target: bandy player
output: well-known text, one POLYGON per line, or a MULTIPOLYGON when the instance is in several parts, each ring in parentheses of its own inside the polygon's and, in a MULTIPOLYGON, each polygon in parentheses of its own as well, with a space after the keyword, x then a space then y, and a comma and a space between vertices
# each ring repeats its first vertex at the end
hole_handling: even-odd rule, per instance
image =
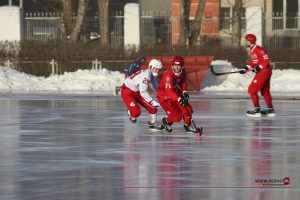
POLYGON ((183 119, 184 123, 184 127, 187 132, 197 133, 199 131, 195 127, 191 126, 191 116, 190 116, 193 112, 192 106, 188 103, 189 95, 186 89, 186 85, 184 65, 184 58, 180 56, 175 56, 173 60, 172 66, 164 73, 160 82, 159 87, 157 91, 157 96, 160 103, 167 115, 167 118, 162 119, 163 124, 168 132, 172 132, 172 126, 173 122, 179 122, 183 119))
POLYGON ((249 71, 256 73, 248 89, 248 93, 250 94, 251 99, 255 109, 247 111, 247 116, 254 117, 261 117, 262 114, 269 116, 275 116, 275 112, 273 108, 272 97, 270 91, 270 81, 272 73, 270 66, 270 59, 267 53, 263 48, 256 44, 256 36, 252 34, 247 34, 245 37, 245 44, 247 47, 250 58, 248 65, 239 73, 243 74, 249 71), (261 94, 264 98, 267 108, 266 110, 261 111, 259 101, 258 92, 261 92, 261 94))
POLYGON ((148 92, 148 88, 150 84, 152 85, 155 90, 158 86, 155 77, 158 76, 159 70, 162 69, 162 64, 160 60, 153 59, 149 62, 148 69, 144 70, 140 70, 136 72, 130 76, 126 78, 122 87, 121 88, 121 95, 122 99, 128 110, 129 118, 131 122, 135 123, 141 112, 140 108, 138 104, 144 107, 150 114, 150 118, 148 123, 150 129, 157 129, 162 130, 164 127, 161 125, 157 125, 156 122, 157 109, 161 107, 160 104, 151 97, 148 92))

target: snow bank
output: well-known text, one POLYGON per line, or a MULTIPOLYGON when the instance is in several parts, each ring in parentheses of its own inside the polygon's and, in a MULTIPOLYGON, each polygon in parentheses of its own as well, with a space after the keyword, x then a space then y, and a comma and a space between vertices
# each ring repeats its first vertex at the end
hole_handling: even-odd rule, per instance
MULTIPOLYGON (((214 92, 218 91, 235 92, 247 91, 249 85, 255 74, 251 72, 243 75, 237 73, 237 74, 226 75, 217 77, 215 76, 209 71, 207 74, 205 79, 201 87, 201 90, 207 92, 213 91, 214 92)), ((300 70, 286 69, 288 70, 273 70, 273 74, 271 80, 271 92, 300 92, 300 70)), ((213 61, 212 64, 216 72, 232 71, 239 70, 232 66, 232 64, 226 61, 221 61, 213 61)))
MULTIPOLYGON (((80 70, 70 73, 65 73, 62 75, 54 75, 47 78, 34 76, 19 72, 6 67, 0 67, 0 92, 12 92, 19 93, 42 92, 65 93, 104 93, 108 92, 111 93, 116 85, 121 85, 124 80, 124 75, 119 72, 113 72, 106 69, 98 70, 80 70)), ((243 75, 239 74, 234 74, 215 77, 209 70, 201 86, 201 91, 210 92, 246 92, 249 84, 254 76, 254 73, 248 73, 243 75)), ((271 88, 272 92, 300 92, 300 70, 273 70, 273 75, 271 81, 271 88)), ((235 69, 230 62, 217 60, 212 62, 214 66, 215 71, 219 72, 228 71, 233 71, 238 69, 235 69)))
POLYGON ((46 78, 42 77, 38 77, 19 72, 6 67, 0 67, 0 91, 19 92, 42 92, 49 91, 62 93, 75 91, 81 93, 88 93, 100 91, 111 91, 114 86, 122 84, 124 77, 123 73, 110 71, 106 69, 98 70, 79 70, 75 72, 65 73, 62 75, 53 75, 46 78))

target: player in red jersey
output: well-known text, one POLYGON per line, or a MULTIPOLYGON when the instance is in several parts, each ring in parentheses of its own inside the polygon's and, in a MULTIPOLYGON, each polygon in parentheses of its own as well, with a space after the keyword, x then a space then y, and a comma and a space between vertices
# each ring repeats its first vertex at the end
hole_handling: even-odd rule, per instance
POLYGON ((272 73, 270 66, 270 59, 267 53, 263 48, 256 44, 256 36, 252 34, 247 34, 245 38, 245 44, 247 47, 250 58, 248 65, 239 73, 243 74, 250 70, 256 74, 251 83, 248 89, 248 93, 249 93, 252 100, 254 106, 254 110, 247 111, 247 116, 254 117, 259 117, 263 114, 269 116, 275 116, 275 112, 273 108, 272 97, 270 91, 270 81, 272 73), (264 98, 267 108, 266 110, 262 111, 261 110, 259 102, 258 92, 261 92, 261 94, 264 98))
POLYGON ((197 133, 197 129, 191 125, 191 116, 190 116, 193 112, 192 106, 188 103, 189 95, 186 90, 186 86, 184 65, 184 61, 183 57, 175 56, 173 60, 173 64, 163 75, 160 82, 157 92, 157 97, 162 107, 165 111, 168 117, 162 119, 163 124, 168 132, 172 132, 172 126, 173 122, 180 122, 182 118, 184 122, 184 127, 187 132, 192 132, 197 133))

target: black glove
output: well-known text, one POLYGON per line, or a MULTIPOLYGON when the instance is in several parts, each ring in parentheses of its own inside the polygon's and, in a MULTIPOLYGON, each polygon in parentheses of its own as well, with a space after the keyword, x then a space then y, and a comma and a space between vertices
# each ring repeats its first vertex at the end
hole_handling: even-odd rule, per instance
POLYGON ((249 67, 246 66, 242 68, 239 72, 240 74, 244 74, 248 71, 246 70, 249 70, 249 67))
POLYGON ((183 91, 182 94, 185 100, 188 101, 189 99, 189 95, 187 91, 183 91))
POLYGON ((187 105, 187 101, 186 100, 182 98, 178 98, 178 102, 184 107, 188 106, 187 105))
POLYGON ((254 68, 253 67, 252 72, 257 73, 261 70, 260 66, 258 66, 254 68))

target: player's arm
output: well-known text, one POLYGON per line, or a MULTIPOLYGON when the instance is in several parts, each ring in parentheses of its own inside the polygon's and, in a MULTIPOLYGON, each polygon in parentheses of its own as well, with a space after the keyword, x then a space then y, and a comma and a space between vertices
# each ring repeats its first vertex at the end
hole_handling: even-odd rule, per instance
POLYGON ((155 107, 161 107, 160 104, 151 97, 148 91, 149 84, 149 80, 146 78, 144 78, 142 82, 142 83, 139 84, 139 89, 140 93, 144 100, 152 106, 155 107))
POLYGON ((185 71, 183 71, 183 76, 178 84, 180 88, 180 89, 182 92, 182 94, 185 100, 189 100, 189 95, 186 88, 187 88, 186 79, 185 71))
POLYGON ((259 66, 261 69, 269 67, 270 63, 270 59, 267 53, 262 49, 261 48, 258 52, 259 66))
POLYGON ((260 66, 258 65, 259 61, 259 58, 251 58, 248 63, 243 69, 243 70, 240 71, 240 74, 244 74, 249 71, 255 72, 256 73, 261 70, 260 66))

